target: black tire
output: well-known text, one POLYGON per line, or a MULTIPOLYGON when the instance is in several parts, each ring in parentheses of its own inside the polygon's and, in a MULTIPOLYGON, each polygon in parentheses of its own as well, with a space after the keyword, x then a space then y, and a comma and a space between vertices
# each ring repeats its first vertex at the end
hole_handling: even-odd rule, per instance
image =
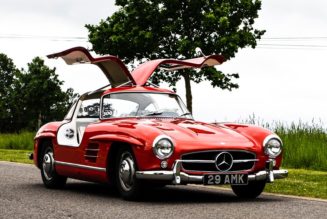
POLYGON ((42 180, 45 186, 46 187, 52 189, 59 189, 64 187, 66 183, 67 179, 67 177, 61 176, 56 172, 54 165, 54 155, 53 148, 51 142, 45 142, 43 145, 42 151, 40 155, 40 167, 42 180))
POLYGON ((253 182, 249 182, 249 184, 247 185, 233 185, 231 186, 233 191, 238 197, 246 199, 254 199, 258 197, 263 191, 265 187, 266 183, 266 181, 255 181, 253 182))
POLYGON ((115 178, 115 183, 118 190, 121 196, 126 200, 137 200, 140 196, 140 194, 142 190, 142 186, 140 180, 136 179, 136 175, 137 167, 135 160, 135 158, 132 151, 129 147, 122 147, 118 152, 118 154, 114 170, 115 178))

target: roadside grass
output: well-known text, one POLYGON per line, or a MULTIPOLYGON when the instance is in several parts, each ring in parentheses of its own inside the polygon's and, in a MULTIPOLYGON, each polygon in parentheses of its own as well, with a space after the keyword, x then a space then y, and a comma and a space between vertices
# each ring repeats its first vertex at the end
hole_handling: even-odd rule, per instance
POLYGON ((284 154, 283 159, 283 165, 288 167, 297 168, 311 169, 316 170, 322 170, 327 171, 327 135, 326 131, 322 127, 315 124, 309 124, 299 123, 296 125, 292 123, 290 127, 286 127, 282 125, 277 126, 275 130, 276 134, 280 136, 285 146, 284 154))
POLYGON ((263 121, 253 115, 246 120, 240 122, 243 123, 253 124, 264 127, 276 133, 282 139, 284 147, 283 154, 283 166, 290 168, 297 168, 327 171, 327 132, 326 125, 322 123, 324 122, 312 120, 311 122, 305 122, 299 121, 288 124, 281 122, 276 121, 269 123, 263 121))
POLYGON ((32 150, 33 148, 33 139, 35 135, 35 133, 33 132, 28 132, 24 131, 26 132, 16 133, 8 133, 10 134, 4 133, 0 133, 0 149, 13 149, 28 150, 32 150))
POLYGON ((33 161, 28 159, 28 155, 33 152, 31 151, 33 150, 23 150, 5 149, 0 149, 0 160, 5 161, 15 162, 32 164, 33 162, 33 161))
POLYGON ((289 175, 286 179, 277 180, 272 183, 269 183, 266 185, 265 192, 283 194, 289 195, 302 196, 316 198, 327 199, 327 172, 323 171, 317 171, 301 169, 289 169, 289 175))

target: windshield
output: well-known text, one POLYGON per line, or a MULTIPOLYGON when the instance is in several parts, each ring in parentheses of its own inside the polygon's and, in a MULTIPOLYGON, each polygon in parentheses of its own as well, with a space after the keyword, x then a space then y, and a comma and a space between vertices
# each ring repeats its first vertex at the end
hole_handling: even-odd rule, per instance
POLYGON ((154 117, 177 117, 192 118, 191 114, 190 114, 181 100, 178 96, 174 94, 152 93, 139 93, 116 93, 108 95, 103 98, 103 101, 101 113, 102 118, 111 118, 134 117, 145 117, 149 116, 154 117))

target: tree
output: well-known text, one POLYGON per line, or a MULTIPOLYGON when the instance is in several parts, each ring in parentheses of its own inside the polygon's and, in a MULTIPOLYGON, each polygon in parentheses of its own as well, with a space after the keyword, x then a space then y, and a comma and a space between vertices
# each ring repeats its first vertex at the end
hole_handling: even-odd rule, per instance
POLYGON ((18 120, 22 122, 21 126, 33 130, 37 130, 41 124, 50 121, 62 119, 70 106, 73 97, 76 96, 71 88, 66 91, 67 92, 62 91, 61 86, 64 83, 58 79, 58 76, 55 72, 55 68, 52 69, 45 65, 43 60, 36 56, 28 66, 27 72, 24 68, 18 78, 19 80, 19 92, 16 92, 16 101, 20 101, 17 105, 16 114, 18 120))
POLYGON ((4 54, 0 52, 0 132, 4 131, 5 130, 11 129, 12 125, 14 121, 12 114, 13 108, 12 94, 15 88, 15 83, 16 77, 19 72, 19 71, 14 64, 12 60, 4 54))
MULTIPOLYGON (((132 64, 136 61, 138 62, 145 58, 151 59, 164 58, 178 58, 183 59, 193 57, 195 48, 200 47, 205 54, 222 54, 227 59, 233 58, 239 49, 249 46, 256 48, 256 40, 260 39, 265 31, 254 29, 253 25, 261 6, 261 0, 190 0, 116 0, 116 5, 120 6, 119 10, 105 20, 101 20, 98 25, 85 25, 89 32, 89 41, 93 46, 94 51, 101 54, 113 54, 118 56, 126 62, 132 64)), ((169 74, 160 72, 153 75, 152 82, 157 83, 161 81, 168 82, 170 86, 175 87, 177 81, 184 77, 186 92, 187 108, 192 112, 192 102, 191 81, 198 83, 204 80, 210 81, 212 86, 230 90, 239 86, 231 80, 239 77, 238 74, 225 74, 213 68, 205 68, 200 71, 188 70, 177 71, 169 74)))
POLYGON ((73 102, 78 96, 71 87, 63 92, 60 86, 64 83, 58 79, 58 76, 55 72, 55 68, 51 69, 45 65, 43 60, 37 57, 33 59, 31 63, 28 63, 28 70, 21 69, 19 71, 14 64, 12 59, 8 58, 5 54, 0 53, 0 132, 18 132, 22 130, 36 130, 40 125, 53 120, 61 120, 67 112, 73 102))

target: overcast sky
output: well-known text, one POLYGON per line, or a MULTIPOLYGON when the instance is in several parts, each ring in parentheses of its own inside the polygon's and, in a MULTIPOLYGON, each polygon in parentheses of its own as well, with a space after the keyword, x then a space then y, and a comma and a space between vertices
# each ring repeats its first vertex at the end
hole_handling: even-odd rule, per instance
MULTIPOLYGON (((327 1, 321 0, 264 0, 262 6, 259 17, 256 22, 256 27, 267 30, 257 49, 244 49, 238 52, 235 58, 218 67, 226 73, 238 72, 241 78, 237 80, 241 88, 230 92, 212 88, 208 82, 193 85, 193 105, 195 119, 209 121, 227 121, 243 120, 254 114, 261 119, 267 121, 282 121, 289 122, 301 120, 303 121, 320 120, 327 125, 327 74, 325 65, 327 56, 327 1)), ((47 60, 45 55, 63 50, 72 47, 79 46, 92 47, 83 38, 87 37, 86 24, 95 24, 113 13, 117 9, 114 5, 114 1, 102 0, 84 1, 62 0, 31 0, 27 1, 17 0, 4 1, 0 0, 0 53, 4 53, 14 60, 17 67, 22 68, 36 56, 44 58, 49 66, 56 67, 61 80, 65 81, 64 88, 72 87, 76 92, 83 93, 97 88, 105 84, 106 79, 95 66, 80 65, 68 66, 61 60, 47 60)), ((177 92, 185 100, 184 83, 180 81, 177 92)))

